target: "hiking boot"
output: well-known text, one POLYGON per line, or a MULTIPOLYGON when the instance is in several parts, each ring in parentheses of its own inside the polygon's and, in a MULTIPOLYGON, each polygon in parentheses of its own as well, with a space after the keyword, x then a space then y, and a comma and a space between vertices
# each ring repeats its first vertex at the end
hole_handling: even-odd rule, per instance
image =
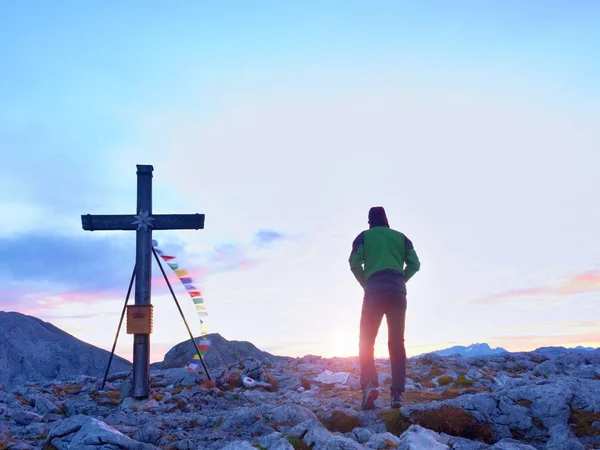
POLYGON ((373 385, 369 383, 363 390, 363 394, 362 409, 365 410, 370 410, 375 409, 375 401, 378 397, 378 390, 373 385))
POLYGON ((394 391, 393 393, 392 391, 391 402, 391 408, 394 409, 398 409, 402 407, 402 392, 398 391, 394 391))

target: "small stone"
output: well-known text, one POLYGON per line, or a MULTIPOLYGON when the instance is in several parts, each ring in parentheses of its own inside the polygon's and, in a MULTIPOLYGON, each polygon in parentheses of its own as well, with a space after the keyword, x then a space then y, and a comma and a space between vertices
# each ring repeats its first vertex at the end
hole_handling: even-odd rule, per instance
POLYGON ((261 404, 267 401, 266 395, 262 392, 254 390, 248 390, 243 393, 244 398, 248 399, 249 400, 254 403, 261 404))
POLYGON ((128 378, 119 385, 119 391, 122 398, 124 398, 131 397, 132 393, 132 385, 131 380, 132 379, 128 378))
POLYGON ((133 435, 132 438, 141 442, 156 444, 160 440, 163 435, 160 429, 154 426, 148 426, 136 431, 133 435))
POLYGON ((44 395, 38 395, 33 398, 34 402, 34 411, 42 415, 47 414, 56 414, 60 412, 60 408, 54 403, 44 395))
POLYGON ((536 448, 530 445, 511 438, 504 438, 499 441, 495 444, 488 448, 488 450, 536 450, 536 448))
POLYGON ((324 446, 331 438, 334 435, 322 426, 313 426, 308 430, 303 439, 303 442, 310 447, 311 446, 316 448, 324 446))
POLYGON ((584 450, 584 446, 574 435, 571 429, 566 425, 555 425, 549 430, 551 436, 546 445, 546 450, 584 450))
POLYGON ((391 433, 387 432, 383 433, 374 434, 370 437, 365 445, 369 448, 378 449, 386 449, 392 446, 398 446, 400 442, 399 438, 391 433))
POLYGON ((16 412, 12 415, 12 419, 19 425, 28 425, 34 422, 43 422, 43 417, 35 412, 21 410, 16 412))
POLYGON ((256 449, 250 442, 237 440, 237 441, 232 442, 223 447, 222 446, 222 450, 256 450, 256 449))
POLYGON ((256 422, 262 418, 262 416, 259 408, 242 407, 235 410, 225 416, 221 425, 220 430, 234 432, 241 428, 247 428, 251 426, 256 422))
POLYGON ((10 447, 6 447, 9 448, 11 450, 32 450, 35 448, 30 445, 30 444, 23 442, 18 442, 13 444, 11 443, 10 447))
POLYGON ((270 450, 293 450, 294 448, 285 437, 282 433, 278 432, 274 432, 259 439, 259 445, 270 450))
POLYGON ((305 407, 294 405, 284 405, 273 407, 270 405, 263 405, 261 408, 262 413, 265 417, 268 420, 275 423, 301 423, 308 420, 320 423, 314 413, 305 407))
POLYGON ((258 360, 255 358, 247 358, 241 363, 244 368, 241 375, 248 377, 259 382, 265 382, 267 379, 265 372, 265 366, 263 362, 258 360))
POLYGON ((357 441, 362 444, 366 443, 374 434, 374 433, 371 429, 363 427, 356 427, 352 432, 356 437, 357 441))
MULTIPOLYGON (((398 450, 418 450, 422 449, 435 450, 447 450, 451 448, 448 445, 444 444, 440 435, 431 430, 422 427, 418 425, 411 425, 400 437, 398 443, 398 450)), ((373 440, 373 444, 370 444, 372 440, 371 440, 365 445, 370 448, 380 448, 378 447, 371 447, 371 445, 380 445, 381 440, 373 440)))
POLYGON ((307 432, 311 427, 315 425, 315 421, 309 420, 298 424, 294 426, 286 432, 287 436, 298 438, 302 438, 307 432))
POLYGON ((364 446, 358 443, 351 439, 342 436, 334 435, 326 442, 325 446, 325 450, 361 450, 365 448, 364 446))

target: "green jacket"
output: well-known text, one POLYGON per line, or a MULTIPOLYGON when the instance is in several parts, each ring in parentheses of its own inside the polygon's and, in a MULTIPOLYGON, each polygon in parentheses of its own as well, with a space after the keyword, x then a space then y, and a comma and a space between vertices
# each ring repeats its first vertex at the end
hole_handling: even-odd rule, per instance
POLYGON ((349 259, 351 271, 364 289, 371 289, 400 288, 405 290, 405 284, 414 274, 420 270, 420 262, 412 243, 404 234, 387 226, 376 226, 360 233, 354 241, 349 259))

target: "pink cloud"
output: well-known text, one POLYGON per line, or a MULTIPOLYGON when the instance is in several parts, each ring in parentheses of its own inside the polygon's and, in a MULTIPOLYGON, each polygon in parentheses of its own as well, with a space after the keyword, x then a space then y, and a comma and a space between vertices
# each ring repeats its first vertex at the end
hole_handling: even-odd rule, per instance
POLYGON ((9 300, 0 299, 0 310, 12 311, 41 318, 53 315, 58 307, 68 305, 72 305, 74 313, 84 305, 96 304, 121 297, 124 301, 127 286, 120 291, 112 290, 105 290, 96 292, 92 291, 76 291, 56 293, 57 292, 41 292, 33 294, 12 293, 9 300))
MULTIPOLYGON (((66 305, 86 305, 95 304, 109 300, 121 299, 124 301, 128 286, 125 284, 117 288, 105 289, 98 291, 85 290, 57 291, 36 292, 35 294, 25 294, 16 290, 0 290, 0 310, 9 311, 14 311, 29 315, 37 316, 51 313, 56 307, 66 305)), ((159 269, 154 269, 151 281, 151 286, 165 286, 166 282, 159 269)), ((169 281, 175 290, 181 286, 181 280, 166 266, 166 271, 169 281)), ((193 279, 196 287, 201 290, 202 285, 195 280, 203 275, 203 269, 196 269, 188 272, 188 276, 193 279)), ((133 302, 134 289, 129 301, 133 302)))
POLYGON ((555 291, 549 288, 540 287, 536 288, 529 288, 505 291, 500 293, 489 295, 473 301, 472 303, 482 305, 490 305, 500 303, 504 300, 509 299, 520 297, 535 297, 547 294, 551 294, 555 291))
POLYGON ((561 286, 557 290, 558 293, 567 295, 577 293, 590 292, 600 290, 600 270, 591 270, 570 278, 561 286))
POLYGON ((538 287, 510 290, 486 296, 472 301, 473 304, 486 305, 498 304, 506 300, 522 297, 538 297, 546 295, 551 296, 560 296, 599 291, 600 289, 600 270, 591 270, 569 277, 562 285, 554 286, 538 287))

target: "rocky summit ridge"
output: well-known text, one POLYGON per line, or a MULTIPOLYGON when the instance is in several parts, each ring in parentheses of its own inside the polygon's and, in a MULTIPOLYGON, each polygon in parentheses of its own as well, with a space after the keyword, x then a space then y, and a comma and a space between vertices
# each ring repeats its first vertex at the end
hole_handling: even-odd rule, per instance
MULTIPOLYGON (((27 382, 47 382, 57 379, 65 379, 73 376, 84 375, 95 377, 103 377, 110 357, 110 352, 82 341, 51 324, 35 317, 15 312, 0 311, 0 385, 22 385, 27 382)), ((261 350, 248 341, 229 341, 218 334, 210 334, 205 337, 211 341, 211 350, 206 356, 206 365, 213 367, 234 363, 242 359, 250 357, 262 359, 280 360, 284 358, 261 350)), ((190 362, 195 354, 194 345, 188 340, 176 345, 166 354, 164 360, 151 365, 152 369, 183 368, 190 362)), ((111 364, 111 373, 131 370, 131 362, 114 354, 111 364)))
MULTIPOLYGON (((538 352, 493 355, 469 358, 431 354, 409 360, 405 405, 399 410, 389 409, 390 366, 386 359, 378 359, 381 392, 377 411, 360 410, 359 370, 357 358, 323 358, 316 356, 297 358, 270 358, 262 353, 221 364, 208 365, 212 380, 208 381, 202 372, 191 372, 179 367, 154 366, 151 372, 151 394, 147 400, 131 399, 131 370, 111 371, 105 390, 100 390, 102 377, 81 375, 11 386, 0 390, 0 450, 150 449, 400 449, 511 450, 524 449, 573 450, 600 448, 600 355, 596 352, 567 351, 551 357, 538 352)), ((222 340, 223 354, 232 354, 247 345, 227 350, 227 340, 222 340)))
MULTIPOLYGON (((206 355, 204 359, 207 366, 212 367, 235 363, 245 358, 268 359, 275 361, 283 360, 285 357, 274 355, 259 349, 252 343, 245 341, 238 341, 228 340, 217 333, 205 335, 204 339, 210 341, 210 350, 206 355)), ((186 366, 196 354, 194 347, 189 339, 176 345, 168 351, 162 362, 155 363, 151 365, 151 369, 159 369, 182 368, 186 366)))

